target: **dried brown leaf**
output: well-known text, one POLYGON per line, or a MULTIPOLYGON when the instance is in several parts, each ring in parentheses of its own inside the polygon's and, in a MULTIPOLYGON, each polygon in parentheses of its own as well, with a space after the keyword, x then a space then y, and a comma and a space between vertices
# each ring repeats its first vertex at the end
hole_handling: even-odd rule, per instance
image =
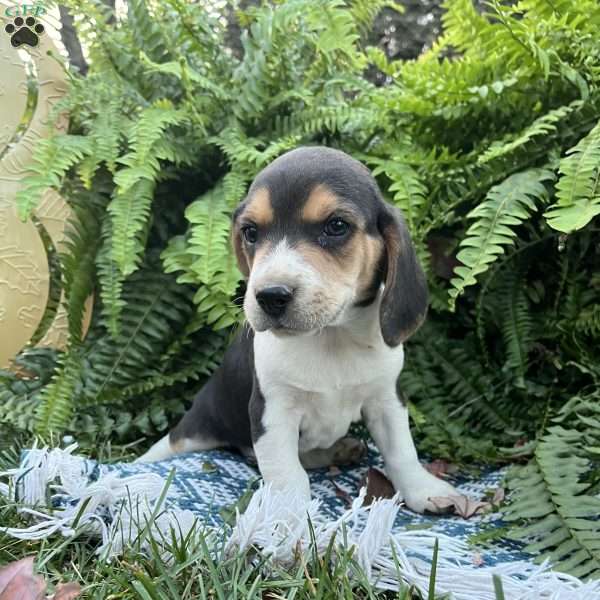
POLYGON ((439 512, 449 512, 449 509, 453 509, 451 510, 454 511, 455 504, 454 500, 450 497, 442 496, 438 496, 434 497, 430 497, 429 499, 433 505, 437 508, 439 512))
POLYGON ((0 569, 0 594, 4 591, 10 581, 21 572, 29 573, 33 573, 33 563, 34 557, 30 556, 18 561, 10 563, 6 566, 0 569))
POLYGON ((366 494, 364 504, 365 506, 369 506, 375 499, 382 498, 391 498, 396 494, 393 486, 389 479, 380 470, 370 467, 361 485, 362 486, 366 487, 366 494))
POLYGON ((343 489, 332 480, 332 483, 334 487, 336 496, 341 499, 342 499, 346 507, 351 506, 352 502, 352 496, 343 489))
POLYGON ((454 509, 454 513, 466 519, 467 519, 478 513, 487 510, 491 506, 489 502, 485 502, 474 500, 464 495, 452 495, 446 496, 431 497, 430 500, 441 512, 452 507, 454 509))
POLYGON ((442 459, 436 459, 429 463, 426 463, 423 465, 425 469, 435 476, 441 478, 445 478, 447 475, 456 473, 458 470, 458 466, 447 461, 442 459))
POLYGON ((501 487, 499 487, 495 489, 493 496, 491 500, 491 504, 495 506, 499 505, 504 501, 505 497, 505 489, 501 487))
POLYGON ((78 583, 74 582, 67 583, 58 585, 54 596, 52 600, 73 600, 79 596, 82 591, 81 587, 78 583))
POLYGON ((33 564, 34 558, 31 556, 9 564, 0 570, 0 600, 43 600, 46 587, 44 580, 33 572, 33 564))
POLYGON ((34 557, 30 556, 11 563, 0 569, 0 600, 73 600, 81 594, 81 586, 75 582, 58 585, 55 594, 51 597, 45 595, 46 583, 42 577, 35 574, 33 569, 34 557))

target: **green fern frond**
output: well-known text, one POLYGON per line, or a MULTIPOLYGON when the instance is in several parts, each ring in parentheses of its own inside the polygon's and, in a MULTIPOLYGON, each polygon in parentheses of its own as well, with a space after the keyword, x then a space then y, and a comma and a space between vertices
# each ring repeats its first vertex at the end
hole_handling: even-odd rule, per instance
MULTIPOLYGON (((366 65, 366 60, 358 48, 359 28, 348 7, 340 0, 318 0, 309 4, 302 0, 289 0, 276 6, 265 4, 259 9, 247 11, 245 18, 252 22, 241 38, 244 51, 243 59, 233 73, 233 83, 237 91, 233 112, 239 123, 256 122, 277 107, 286 115, 319 103, 315 101, 315 93, 323 97, 323 85, 343 88, 337 80, 342 71, 339 66, 348 65, 357 81, 356 70, 366 65), (296 32, 295 44, 289 45, 290 32, 296 32)), ((346 92, 351 88, 344 86, 346 92)))
MULTIPOLYGON (((43 347, 43 349, 29 349, 16 356, 13 363, 19 370, 20 374, 10 371, 0 371, 0 428, 5 430, 7 427, 14 428, 16 432, 34 433, 36 410, 39 404, 39 396, 44 387, 48 385, 55 374, 57 364, 55 351, 43 347)), ((10 442, 15 439, 9 437, 5 441, 10 442)))
POLYGON ((488 37, 483 34, 490 27, 489 23, 476 9, 472 0, 445 0, 444 5, 445 10, 442 15, 443 35, 440 45, 447 45, 455 47, 460 51, 472 51, 477 39, 488 37))
POLYGON ((318 1, 314 3, 314 10, 309 11, 305 14, 308 23, 317 34, 315 46, 321 55, 326 56, 335 53, 341 53, 354 60, 356 54, 354 45, 360 38, 357 26, 351 11, 347 11, 344 0, 329 0, 326 2, 318 1))
POLYGON ((335 134, 350 128, 361 131, 369 131, 382 124, 369 109, 358 106, 349 106, 345 104, 333 104, 324 106, 314 106, 289 115, 277 115, 273 121, 271 127, 278 135, 283 136, 301 135, 310 137, 316 134, 325 133, 335 134))
POLYGON ((203 315, 198 323, 210 325, 215 329, 227 328, 239 321, 241 310, 231 301, 242 277, 239 271, 230 240, 231 221, 228 194, 244 185, 244 178, 232 178, 224 180, 189 206, 186 211, 186 217, 190 225, 187 237, 179 236, 173 239, 162 255, 165 272, 181 272, 177 279, 178 283, 192 283, 199 288, 194 297, 194 302, 197 306, 198 315, 203 315))
POLYGON ((587 19, 599 16, 598 4, 593 0, 583 0, 574 4, 569 0, 554 0, 550 3, 538 0, 521 0, 519 4, 523 9, 528 11, 532 18, 550 18, 559 16, 563 18, 567 17, 568 21, 573 21, 577 27, 583 27, 587 19))
POLYGON ((65 306, 67 314, 69 334, 72 341, 82 341, 82 326, 86 302, 93 290, 95 278, 95 262, 102 242, 100 210, 104 203, 103 199, 98 199, 99 195, 89 192, 84 194, 85 204, 78 205, 74 219, 67 224, 65 232, 64 250, 60 256, 64 284, 65 306))
POLYGON ((165 101, 158 101, 151 106, 143 110, 133 128, 130 139, 131 152, 117 160, 126 167, 117 171, 114 177, 117 188, 108 210, 112 217, 112 259, 125 277, 135 271, 139 263, 144 244, 143 234, 148 225, 156 180, 161 168, 157 151, 161 149, 160 145, 165 129, 170 126, 181 122, 186 117, 183 113, 172 108, 172 103, 165 101))
POLYGON ((478 158, 478 164, 484 164, 496 159, 507 155, 530 142, 533 138, 545 136, 557 130, 557 124, 576 111, 582 106, 582 102, 578 100, 567 105, 551 110, 545 114, 538 118, 514 138, 508 141, 495 142, 482 154, 478 158))
MULTIPOLYGON (((600 405, 597 397, 575 398, 563 410, 556 423, 552 425, 538 444, 531 462, 524 467, 515 467, 509 475, 509 486, 513 491, 509 504, 504 510, 504 518, 511 523, 516 523, 514 537, 528 541, 527 550, 540 555, 538 560, 549 559, 554 567, 581 578, 600 577, 600 522, 597 517, 600 512, 600 499, 591 493, 591 487, 586 475, 590 470, 590 453, 586 450, 590 446, 597 446, 600 441, 600 427, 585 428, 585 421, 592 420, 600 424, 600 405)), ((593 459, 598 467, 598 456, 593 459)))
POLYGON ((426 200, 427 189, 420 179, 416 171, 400 157, 392 157, 388 159, 372 159, 370 163, 376 165, 372 175, 377 176, 384 172, 391 182, 387 189, 393 194, 393 203, 400 208, 406 218, 411 233, 415 234, 420 223, 426 200))
MULTIPOLYGON (((151 159, 151 153, 154 146, 162 137, 166 129, 170 126, 178 124, 185 120, 187 116, 184 112, 175 108, 170 100, 162 99, 154 102, 153 105, 142 110, 132 130, 130 142, 132 150, 135 156, 133 158, 139 166, 149 159, 151 159)), ((122 188, 127 189, 127 185, 116 182, 122 188)), ((121 161, 131 167, 131 161, 121 161)))
POLYGON ((49 138, 39 140, 36 144, 33 155, 33 163, 26 178, 23 187, 18 191, 16 199, 19 216, 24 220, 30 217, 33 211, 39 203, 44 192, 51 187, 56 189, 60 188, 63 177, 68 169, 92 152, 93 146, 89 138, 79 135, 56 135, 49 138))
POLYGON ((184 272, 176 278, 179 283, 195 283, 195 276, 191 271, 191 265, 195 257, 188 252, 187 236, 183 235, 179 235, 171 238, 166 249, 162 252, 161 257, 165 273, 175 273, 179 271, 184 272))
POLYGON ((592 338, 600 339, 600 304, 596 304, 587 307, 579 314, 574 324, 575 330, 584 334, 592 338))
POLYGON ((88 135, 93 147, 90 153, 81 162, 78 167, 80 177, 85 187, 90 189, 93 177, 100 165, 104 163, 109 171, 114 174, 119 156, 121 143, 131 123, 123 111, 123 107, 118 95, 112 95, 106 99, 93 122, 88 135))
POLYGON ((186 211, 186 218, 190 224, 189 253, 195 257, 189 268, 197 277, 199 282, 206 285, 211 285, 216 274, 222 271, 225 260, 230 253, 230 234, 231 220, 222 185, 219 185, 190 205, 186 211))
POLYGON ((235 171, 230 171, 223 177, 223 190, 224 202, 231 211, 238 205, 245 196, 250 182, 249 177, 242 172, 235 171))
POLYGON ((255 162, 256 166, 260 169, 265 167, 276 158, 287 151, 295 148, 303 137, 301 134, 294 134, 278 139, 277 139, 267 145, 265 149, 261 151, 255 162))
POLYGON ((370 46, 365 49, 365 54, 368 61, 384 74, 391 77, 395 74, 395 66, 389 61, 387 56, 381 48, 370 46))
POLYGON ((138 48, 143 51, 154 60, 161 61, 169 57, 169 55, 163 34, 163 30, 159 25, 149 10, 149 3, 143 0, 132 0, 127 3, 128 15, 128 24, 138 48))
POLYGON ((557 202, 548 209, 545 214, 548 224, 553 228, 563 232, 569 232, 582 228, 600 213, 600 188, 598 184, 600 176, 600 122, 575 146, 567 151, 566 156, 559 162, 560 177, 556 186, 556 192, 557 202))
MULTIPOLYGON (((196 293, 194 297, 194 301, 197 305, 197 310, 199 314, 203 316, 202 323, 210 326, 217 331, 231 326, 240 322, 242 315, 242 309, 232 301, 230 294, 226 294, 221 291, 223 284, 218 287, 202 286, 196 293)), ((217 276, 216 281, 218 286, 221 277, 217 276)), ((224 285, 228 284, 225 280, 224 285)))
POLYGON ((544 169, 532 169, 511 176, 490 190, 484 200, 468 214, 468 218, 477 220, 469 227, 460 245, 461 249, 457 256, 463 265, 455 268, 456 277, 450 281, 454 288, 449 291, 452 308, 457 298, 467 286, 476 284, 476 277, 487 270, 490 266, 505 250, 506 246, 513 244, 517 235, 512 227, 519 225, 529 218, 531 214, 537 210, 536 202, 544 201, 546 194, 545 182, 553 179, 553 173, 544 169))
POLYGON ((254 118, 261 114, 265 101, 269 96, 269 90, 275 79, 275 67, 268 63, 275 59, 274 49, 280 41, 276 38, 281 35, 281 29, 286 26, 289 32, 295 30, 298 17, 298 4, 291 3, 278 7, 275 11, 272 6, 267 5, 253 15, 254 19, 252 27, 243 32, 241 39, 244 50, 244 57, 233 73, 234 83, 239 94, 233 109, 235 116, 241 121, 254 118))
POLYGON ((143 380, 125 387, 120 391, 119 395, 111 399, 111 402, 122 402, 123 400, 165 388, 168 388, 180 383, 185 383, 197 381, 208 376, 218 367, 218 363, 214 360, 207 360, 206 362, 198 361, 180 369, 167 374, 162 373, 158 373, 154 375, 150 374, 143 380))
POLYGON ((302 138, 301 134, 291 134, 266 144, 262 139, 248 137, 240 126, 231 126, 222 131, 219 136, 214 137, 209 140, 217 145, 226 155, 234 173, 227 176, 241 178, 247 181, 251 180, 256 173, 281 154, 295 147, 302 138))
POLYGON ((138 267, 145 244, 145 240, 143 234, 148 224, 148 220, 150 216, 155 184, 153 180, 143 177, 138 179, 124 191, 118 191, 108 206, 108 211, 112 217, 112 240, 111 259, 124 277, 133 273, 138 267))
POLYGON ((35 426, 36 432, 41 435, 47 435, 54 431, 62 431, 67 427, 71 419, 76 405, 75 398, 76 389, 81 382, 83 368, 82 357, 77 346, 71 345, 67 354, 60 359, 54 376, 50 384, 45 387, 41 394, 39 403, 36 409, 35 426))
POLYGON ((523 284, 525 277, 523 272, 518 269, 506 269, 505 274, 498 286, 500 324, 507 355, 507 365, 517 373, 518 378, 522 383, 528 364, 528 354, 531 347, 533 336, 533 322, 531 316, 530 308, 523 284))
POLYGON ((215 100, 224 101, 228 100, 228 94, 224 87, 204 76, 198 71, 190 65, 182 58, 178 61, 171 61, 158 63, 153 61, 144 52, 140 52, 140 59, 148 72, 172 76, 178 79, 184 86, 189 86, 189 94, 194 90, 198 93, 209 93, 215 100))
POLYGON ((404 13, 404 7, 393 0, 352 0, 350 7, 350 13, 355 21, 364 33, 371 28, 376 17, 383 8, 388 8, 400 13, 404 13))
POLYGON ((445 376, 445 384, 453 389, 453 397, 458 399, 457 414, 464 418, 469 415, 469 421, 481 428, 505 431, 509 425, 509 422, 497 405, 497 400, 493 393, 490 379, 483 371, 482 366, 475 361, 466 353, 464 348, 455 347, 443 353, 435 344, 431 343, 426 346, 428 352, 440 365, 445 376))
POLYGON ((430 321, 424 327, 410 346, 406 364, 399 379, 399 385, 421 416, 421 422, 416 423, 415 434, 419 448, 438 457, 453 457, 453 460, 478 461, 493 461, 498 459, 498 447, 511 443, 511 436, 506 434, 507 424, 496 408, 497 399, 492 382, 480 363, 465 351, 468 346, 457 351, 458 341, 446 341, 442 330, 430 321), (445 363, 437 362, 440 355, 444 357, 445 363), (483 438, 479 432, 485 432, 483 438))
POLYGON ((180 283, 191 283, 199 287, 194 297, 194 302, 197 306, 197 311, 195 328, 205 325, 210 325, 215 329, 222 329, 230 326, 240 321, 241 315, 241 309, 233 303, 232 298, 241 278, 234 255, 229 247, 225 250, 226 254, 213 262, 218 263, 217 271, 212 274, 210 286, 201 282, 197 273, 192 267, 196 256, 190 253, 187 242, 183 236, 173 239, 162 255, 165 272, 182 272, 176 280, 180 283))
POLYGON ((109 219, 105 219, 103 223, 102 240, 102 244, 96 256, 96 263, 97 273, 100 285, 100 296, 102 303, 102 309, 104 325, 112 335, 116 337, 119 331, 119 324, 121 313, 125 305, 122 295, 123 286, 125 278, 112 258, 110 233, 111 229, 111 223, 109 219))
POLYGON ((249 137, 239 124, 234 124, 223 129, 218 136, 215 136, 209 140, 222 150, 233 170, 251 179, 256 170, 256 166, 261 160, 260 151, 256 148, 262 143, 260 139, 249 137))
POLYGON ((122 298, 128 309, 121 313, 117 336, 102 334, 86 343, 84 361, 86 367, 90 365, 80 397, 82 402, 92 405, 116 399, 124 387, 138 383, 147 377, 151 378, 162 365, 156 363, 171 341, 185 326, 192 313, 191 291, 185 286, 177 285, 172 277, 162 274, 154 266, 141 269, 129 278, 123 289, 122 298))

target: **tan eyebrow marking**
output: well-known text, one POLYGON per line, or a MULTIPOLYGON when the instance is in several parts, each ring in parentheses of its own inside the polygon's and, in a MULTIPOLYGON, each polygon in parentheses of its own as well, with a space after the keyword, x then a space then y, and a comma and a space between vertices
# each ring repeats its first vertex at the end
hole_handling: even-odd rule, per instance
POLYGON ((265 187, 261 187, 255 191, 250 199, 246 208, 243 213, 245 217, 252 220, 258 225, 266 225, 272 222, 274 218, 274 214, 270 199, 269 190, 265 187))
POLYGON ((324 184, 319 184, 312 190, 306 202, 303 207, 301 216, 304 221, 315 222, 319 222, 325 219, 341 205, 340 198, 324 184))

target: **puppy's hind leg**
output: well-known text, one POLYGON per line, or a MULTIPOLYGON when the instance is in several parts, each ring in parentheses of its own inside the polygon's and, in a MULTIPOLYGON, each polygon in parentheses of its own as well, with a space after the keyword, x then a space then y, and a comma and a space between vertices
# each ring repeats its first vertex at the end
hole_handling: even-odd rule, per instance
POLYGON ((190 452, 213 449, 223 445, 213 439, 200 437, 190 438, 180 438, 173 442, 171 438, 171 432, 162 438, 157 442, 145 453, 134 461, 137 462, 155 462, 167 459, 179 454, 190 452))
POLYGON ((155 462, 169 458, 176 453, 172 447, 169 438, 169 434, 167 434, 157 442, 141 456, 137 458, 134 462, 155 462))
POLYGON ((213 406, 215 400, 214 383, 212 378, 201 390, 196 397, 193 404, 183 416, 175 427, 165 436, 157 442, 144 454, 135 461, 138 462, 154 462, 167 459, 178 454, 196 451, 209 450, 228 445, 211 433, 219 430, 219 423, 215 422, 213 406))

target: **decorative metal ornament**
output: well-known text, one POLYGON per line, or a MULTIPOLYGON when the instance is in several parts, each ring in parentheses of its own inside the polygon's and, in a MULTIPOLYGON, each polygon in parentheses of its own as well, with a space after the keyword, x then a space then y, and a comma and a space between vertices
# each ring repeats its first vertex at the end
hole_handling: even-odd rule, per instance
MULTIPOLYGON (((15 198, 29 166, 36 143, 50 134, 51 130, 47 123, 51 110, 67 89, 64 67, 60 62, 60 53, 50 34, 54 29, 39 5, 22 7, 0 0, 0 367, 8 367, 15 355, 33 340, 37 346, 64 347, 68 336, 67 322, 60 289, 60 302, 51 302, 51 285, 50 255, 58 256, 63 248, 67 221, 73 219, 72 211, 63 198, 54 190, 47 190, 32 219, 22 222, 17 214, 15 198)), ((66 132, 68 121, 62 117, 54 128, 66 132)), ((91 312, 90 298, 83 328, 87 329, 91 312)))

